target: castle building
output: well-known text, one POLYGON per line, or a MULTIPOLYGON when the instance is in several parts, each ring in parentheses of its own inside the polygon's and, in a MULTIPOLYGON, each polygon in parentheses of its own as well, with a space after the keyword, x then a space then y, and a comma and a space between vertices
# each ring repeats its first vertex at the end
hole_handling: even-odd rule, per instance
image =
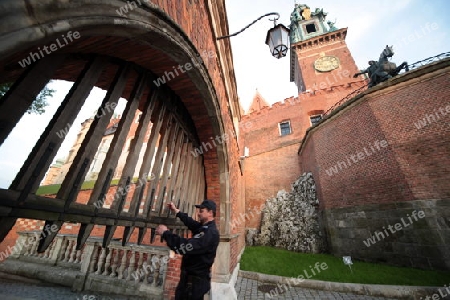
MULTIPOLYGON (((367 82, 363 77, 353 78, 353 74, 359 71, 345 41, 347 33, 347 28, 337 29, 333 23, 324 24, 327 13, 322 9, 316 9, 312 12, 307 5, 296 5, 291 15, 290 35, 291 45, 291 80, 297 85, 299 93, 297 97, 292 97, 269 106, 260 93, 256 92, 249 109, 242 118, 240 129, 242 133, 245 146, 249 151, 249 156, 245 160, 245 186, 246 210, 264 203, 267 198, 272 197, 281 189, 290 190, 290 186, 300 174, 300 167, 297 152, 304 135, 309 128, 319 122, 326 111, 347 95, 360 88, 365 86, 367 82)), ((246 228, 258 228, 260 219, 253 218, 246 223, 246 228)))
MULTIPOLYGON (((256 94, 250 111, 242 117, 240 125, 247 154, 242 160, 244 166, 246 211, 260 211, 268 198, 275 197, 280 189, 291 190, 291 185, 302 173, 309 173, 314 179, 314 188, 318 200, 317 215, 327 243, 327 251, 337 256, 351 255, 355 259, 417 268, 446 270, 450 269, 449 225, 441 221, 449 218, 450 176, 450 137, 446 119, 449 115, 450 71, 448 53, 436 57, 447 57, 401 74, 393 74, 392 78, 369 88, 363 76, 352 77, 359 72, 345 42, 347 28, 338 29, 330 22, 324 23, 326 14, 321 8, 312 12, 307 5, 297 5, 291 16, 291 79, 298 87, 299 95, 268 106, 260 106, 262 95, 256 94)), ((249 236, 260 227, 260 218, 245 218, 249 236)), ((379 67, 384 70, 380 54, 379 67)), ((299 238, 293 234, 292 239, 299 238)))
POLYGON ((167 209, 165 204, 171 201, 192 215, 199 199, 213 199, 217 205, 216 220, 221 236, 212 272, 213 295, 227 295, 228 299, 238 299, 234 289, 245 245, 246 229, 259 227, 260 218, 250 218, 241 223, 241 217, 261 206, 281 189, 290 190, 291 184, 303 173, 310 173, 319 202, 318 213, 327 241, 327 250, 334 255, 428 269, 450 269, 450 209, 450 137, 446 120, 450 115, 450 57, 390 79, 382 84, 366 90, 367 80, 362 76, 352 77, 359 72, 345 41, 348 30, 326 20, 327 12, 298 3, 291 15, 290 33, 291 47, 290 79, 298 87, 298 95, 270 105, 258 91, 245 115, 239 105, 230 40, 218 38, 229 35, 225 1, 172 1, 136 2, 85 0, 83 5, 57 0, 43 4, 31 1, 26 10, 11 0, 4 0, 7 19, 0 23, 0 35, 5 46, 0 49, 0 83, 14 82, 0 104, 0 147, 45 85, 53 78, 75 82, 30 153, 8 189, 0 189, 0 202, 3 214, 0 220, 0 251, 11 248, 25 229, 51 230, 52 234, 37 236, 22 254, 31 259, 46 259, 43 269, 74 263, 82 276, 66 277, 66 285, 77 291, 110 292, 172 300, 180 275, 181 255, 172 253, 154 235, 156 226, 162 223, 184 236, 187 230, 167 209), (116 103, 122 97, 128 101, 121 119, 111 121, 114 111, 107 111, 104 118, 87 119, 59 175, 54 165, 47 181, 63 179, 56 195, 35 195, 64 140, 57 134, 74 121, 94 85, 108 91, 99 109, 116 103), (56 52, 41 57, 36 51, 69 33, 79 36, 56 52), (161 263, 147 276, 130 277, 155 259, 161 263), (90 192, 80 190, 85 178, 98 179, 90 192), (38 62, 25 68, 16 63, 29 56, 38 62), (341 99, 357 91, 363 92, 339 107, 341 99), (158 180, 146 180, 149 168, 158 180), (142 182, 132 182, 137 169, 142 182), (120 178, 117 186, 110 186, 113 177, 120 178))

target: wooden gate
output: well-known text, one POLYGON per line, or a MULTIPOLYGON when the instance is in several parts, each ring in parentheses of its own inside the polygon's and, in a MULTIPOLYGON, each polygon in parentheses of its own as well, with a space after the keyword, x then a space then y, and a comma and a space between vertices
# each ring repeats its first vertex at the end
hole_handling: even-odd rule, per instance
POLYGON ((154 74, 132 63, 113 58, 95 55, 71 55, 67 54, 44 57, 26 69, 0 101, 0 145, 2 144, 36 97, 57 71, 71 72, 74 83, 8 189, 0 189, 0 242, 4 239, 19 218, 46 220, 37 252, 44 252, 66 221, 81 224, 77 239, 77 249, 81 248, 97 224, 106 226, 102 247, 108 246, 118 226, 125 227, 121 244, 126 245, 135 227, 139 230, 138 245, 149 228, 154 238, 156 224, 165 223, 179 233, 186 233, 186 228, 167 209, 164 204, 173 200, 185 212, 193 213, 195 204, 205 196, 205 173, 202 156, 191 155, 199 144, 194 125, 189 114, 177 95, 165 85, 156 88, 154 74), (107 92, 71 165, 55 198, 37 196, 36 192, 64 139, 56 134, 72 124, 94 85, 103 87, 107 92), (76 202, 83 181, 113 114, 113 108, 121 97, 127 98, 127 103, 87 203, 83 204, 76 202), (142 112, 111 206, 107 208, 102 206, 137 110, 142 112), (139 178, 148 178, 152 173, 154 178, 141 184, 136 184, 127 211, 124 208, 135 170, 139 170, 139 178), (145 134, 150 131, 145 151, 143 147, 145 134), (143 151, 142 163, 138 165, 139 155, 143 151))

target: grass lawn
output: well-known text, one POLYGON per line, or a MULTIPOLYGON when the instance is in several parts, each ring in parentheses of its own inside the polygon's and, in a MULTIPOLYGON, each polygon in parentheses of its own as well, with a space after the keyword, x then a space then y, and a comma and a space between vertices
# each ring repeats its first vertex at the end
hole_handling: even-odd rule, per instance
MULTIPOLYGON (((60 188, 61 184, 52 184, 54 185, 50 185, 40 186, 35 194, 39 195, 47 195, 56 194, 60 188)), ((84 181, 81 187, 81 190, 93 189, 94 186, 96 181, 84 181)), ((117 185, 119 180, 115 179, 111 181, 111 186, 117 185)))
POLYGON ((316 275, 309 279, 337 282, 376 284, 400 285, 423 286, 442 286, 450 284, 450 272, 421 270, 412 268, 396 267, 380 264, 362 262, 353 260, 352 273, 348 266, 344 264, 342 258, 336 257, 329 254, 310 254, 300 253, 269 247, 258 246, 254 247, 246 247, 241 259, 241 269, 247 271, 251 271, 255 272, 296 278, 302 274, 306 280, 305 270, 309 276, 313 275, 311 268, 316 275), (326 262, 327 268, 319 272, 313 267, 317 261, 320 265, 326 262))

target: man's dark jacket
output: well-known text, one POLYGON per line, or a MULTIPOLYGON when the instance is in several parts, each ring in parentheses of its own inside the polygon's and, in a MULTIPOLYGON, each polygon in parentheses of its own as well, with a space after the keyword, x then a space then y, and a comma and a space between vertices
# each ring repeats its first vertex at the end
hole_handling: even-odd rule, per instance
POLYGON ((178 253, 183 255, 181 269, 181 271, 187 272, 187 274, 204 278, 208 278, 210 274, 210 270, 215 258, 220 236, 214 221, 211 221, 203 225, 190 217, 186 213, 178 212, 176 216, 180 218, 183 223, 192 231, 192 238, 187 239, 174 234, 168 230, 163 233, 163 237, 167 243, 168 247, 178 253), (179 247, 184 244, 183 248, 179 247))

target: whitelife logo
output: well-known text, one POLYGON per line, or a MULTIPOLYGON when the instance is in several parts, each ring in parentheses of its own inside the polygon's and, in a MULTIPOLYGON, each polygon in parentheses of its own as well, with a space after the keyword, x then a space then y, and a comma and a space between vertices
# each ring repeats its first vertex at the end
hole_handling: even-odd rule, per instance
POLYGON ((347 157, 346 161, 340 161, 336 164, 328 169, 324 171, 328 174, 326 175, 332 176, 336 174, 345 167, 346 169, 350 167, 351 165, 363 160, 367 157, 387 147, 388 145, 387 141, 384 140, 378 141, 379 140, 375 141, 373 146, 369 145, 368 147, 364 147, 363 150, 347 157))
MULTIPOLYGON (((383 231, 378 231, 374 233, 371 237, 364 241, 363 242, 367 248, 382 240, 389 236, 389 233, 387 229, 383 225, 383 231)), ((401 218, 401 222, 397 223, 393 226, 388 224, 388 228, 391 234, 393 234, 398 231, 402 230, 405 227, 407 227, 413 224, 413 220, 412 220, 410 215, 408 213, 407 216, 409 223, 405 221, 403 217, 401 218)), ((425 213, 426 212, 422 211, 417 212, 415 209, 411 214, 413 219, 417 221, 420 219, 425 217, 425 213)))
POLYGON ((423 119, 420 119, 416 122, 414 122, 415 127, 419 130, 425 127, 434 122, 440 121, 441 117, 443 117, 448 116, 446 115, 450 113, 450 105, 448 105, 444 108, 445 107, 441 107, 439 108, 434 110, 433 114, 426 114, 423 119))
POLYGON ((66 36, 63 34, 61 38, 64 42, 63 44, 58 37, 55 42, 49 45, 50 46, 45 45, 42 50, 39 46, 37 52, 30 52, 29 56, 22 60, 18 62, 21 67, 24 68, 30 65, 38 60, 43 58, 46 55, 48 55, 64 47, 75 40, 80 38, 81 36, 78 31, 73 32, 69 31, 66 36))

